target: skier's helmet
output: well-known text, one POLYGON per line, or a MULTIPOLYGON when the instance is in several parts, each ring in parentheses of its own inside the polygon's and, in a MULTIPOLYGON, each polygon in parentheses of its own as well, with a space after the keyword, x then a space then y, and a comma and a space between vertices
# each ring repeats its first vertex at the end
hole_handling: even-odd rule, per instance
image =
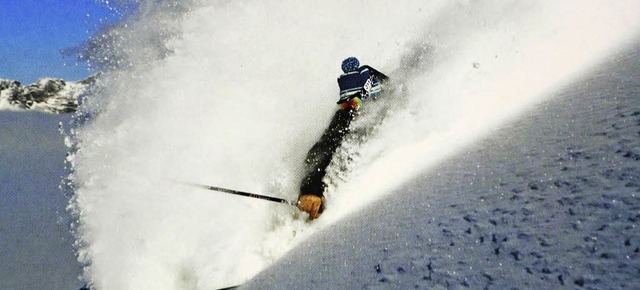
POLYGON ((357 58, 353 57, 347 57, 342 63, 341 67, 344 73, 345 72, 346 73, 357 70, 359 68, 360 64, 357 58))

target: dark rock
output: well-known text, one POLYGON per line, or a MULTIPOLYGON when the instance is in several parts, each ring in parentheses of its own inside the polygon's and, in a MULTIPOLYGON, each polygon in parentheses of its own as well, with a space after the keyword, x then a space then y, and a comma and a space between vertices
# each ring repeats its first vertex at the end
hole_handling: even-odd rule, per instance
POLYGON ((530 239, 530 235, 525 233, 518 233, 517 238, 521 240, 528 240, 530 239))
POLYGON ((557 277, 561 285, 565 285, 565 283, 563 275, 558 275, 557 277))
POLYGON ((627 151, 626 154, 623 155, 623 157, 632 159, 636 161, 640 161, 640 154, 635 153, 631 151, 627 151))
POLYGON ((509 253, 513 256, 516 261, 519 261, 521 257, 521 253, 517 250, 516 250, 509 253))
POLYGON ((615 255, 611 253, 602 253, 600 256, 600 258, 606 259, 610 259, 615 258, 615 255))
POLYGON ((532 252, 531 251, 530 255, 535 257, 539 259, 544 257, 543 256, 543 255, 538 252, 534 252, 536 251, 532 252))
POLYGON ((476 222, 476 220, 474 218, 467 214, 467 215, 464 216, 463 219, 468 222, 476 222))

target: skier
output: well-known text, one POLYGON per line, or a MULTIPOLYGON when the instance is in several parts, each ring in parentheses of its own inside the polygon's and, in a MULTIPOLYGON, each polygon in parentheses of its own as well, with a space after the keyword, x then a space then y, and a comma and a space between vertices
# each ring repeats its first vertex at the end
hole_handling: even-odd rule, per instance
POLYGON ((381 91, 381 81, 387 79, 388 77, 369 66, 360 66, 358 59, 354 57, 349 57, 343 61, 341 66, 344 73, 337 79, 340 90, 340 99, 338 103, 341 109, 336 112, 329 126, 319 140, 309 151, 305 160, 307 173, 301 184, 298 205, 299 209, 308 213, 310 219, 315 219, 321 214, 324 208, 324 202, 323 198, 326 185, 323 179, 326 174, 326 169, 330 163, 336 150, 349 130, 350 123, 355 116, 355 112, 361 104, 364 99, 376 97, 381 91))
POLYGON ((375 98, 381 91, 381 80, 387 78, 385 75, 367 65, 360 67, 360 63, 356 57, 347 57, 342 63, 341 67, 344 73, 337 79, 340 90, 340 98, 338 102, 342 109, 356 109, 361 105, 362 101, 368 98, 375 98))

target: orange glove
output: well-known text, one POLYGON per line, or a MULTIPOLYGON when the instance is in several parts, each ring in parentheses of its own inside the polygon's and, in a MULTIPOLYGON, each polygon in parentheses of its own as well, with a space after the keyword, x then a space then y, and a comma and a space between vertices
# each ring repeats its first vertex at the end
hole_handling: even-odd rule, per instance
POLYGON ((299 196, 298 201, 298 208, 302 211, 309 213, 309 219, 312 220, 318 218, 320 215, 320 209, 323 202, 321 197, 314 195, 310 194, 307 194, 299 196))

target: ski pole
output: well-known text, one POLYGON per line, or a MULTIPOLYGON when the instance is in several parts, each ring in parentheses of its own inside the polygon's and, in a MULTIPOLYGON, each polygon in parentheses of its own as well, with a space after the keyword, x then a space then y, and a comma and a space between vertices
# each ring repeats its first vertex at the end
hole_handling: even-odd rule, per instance
POLYGON ((183 182, 179 182, 183 184, 196 187, 208 190, 221 192, 236 195, 253 198, 265 200, 273 202, 288 204, 294 206, 298 206, 298 201, 291 201, 281 198, 263 195, 241 191, 225 188, 208 185, 193 183, 183 182))

